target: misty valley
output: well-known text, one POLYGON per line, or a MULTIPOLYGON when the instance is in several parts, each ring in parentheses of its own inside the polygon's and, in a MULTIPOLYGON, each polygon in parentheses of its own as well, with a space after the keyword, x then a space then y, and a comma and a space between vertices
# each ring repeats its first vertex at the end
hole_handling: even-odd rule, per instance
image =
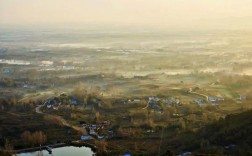
MULTIPOLYGON (((151 30, 141 31, 137 30, 103 29, 60 29, 41 29, 37 31, 30 29, 17 30, 13 29, 0 29, 0 155, 20 155, 41 150, 35 155, 46 155, 51 150, 52 154, 62 151, 60 155, 77 146, 86 149, 86 155, 149 155, 153 156, 194 155, 252 155, 252 115, 252 31, 232 30, 165 31, 151 30)), ((81 149, 76 149, 76 156, 81 149)))

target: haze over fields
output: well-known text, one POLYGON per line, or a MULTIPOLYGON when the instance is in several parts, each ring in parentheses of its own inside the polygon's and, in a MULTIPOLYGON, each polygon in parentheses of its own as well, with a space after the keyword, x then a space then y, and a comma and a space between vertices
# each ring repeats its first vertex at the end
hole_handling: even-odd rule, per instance
POLYGON ((83 155, 83 153, 102 155, 157 155, 162 156, 185 155, 251 155, 252 139, 252 120, 251 116, 252 102, 252 1, 246 0, 115 0, 0 0, 0 155, 8 156, 17 153, 23 156, 52 152, 56 156, 68 156, 66 152, 62 155, 57 155, 57 152, 66 151, 83 155))

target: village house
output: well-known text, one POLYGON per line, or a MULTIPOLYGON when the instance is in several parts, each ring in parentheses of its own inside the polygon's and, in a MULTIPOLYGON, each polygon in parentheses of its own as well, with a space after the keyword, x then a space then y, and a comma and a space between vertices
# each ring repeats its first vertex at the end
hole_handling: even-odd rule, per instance
POLYGON ((92 136, 88 135, 84 136, 81 136, 81 140, 84 140, 85 141, 94 139, 92 136))
POLYGON ((46 107, 49 108, 53 108, 54 105, 58 103, 57 102, 56 100, 51 98, 52 99, 48 99, 45 103, 46 107))
POLYGON ((217 99, 214 97, 208 97, 208 101, 213 102, 217 102, 217 99))
POLYGON ((217 101, 223 101, 226 100, 222 97, 217 97, 217 101))
POLYGON ((78 103, 76 99, 70 99, 70 104, 75 105, 79 104, 78 103))
POLYGON ((96 135, 96 133, 94 129, 89 129, 89 135, 96 135))
POLYGON ((222 101, 226 100, 222 97, 208 97, 208 101, 211 102, 215 102, 222 101))
POLYGON ((153 133, 156 132, 152 129, 150 129, 145 132, 149 133, 153 133))
POLYGON ((114 134, 113 130, 107 130, 107 134, 111 136, 114 134))
POLYGON ((184 116, 184 114, 173 113, 173 117, 180 117, 184 116))
POLYGON ((193 103, 199 105, 197 106, 201 107, 205 106, 206 102, 204 99, 195 99, 194 98, 193 103))
POLYGON ((98 135, 97 138, 98 140, 102 140, 105 139, 105 136, 102 136, 98 135))
POLYGON ((28 89, 32 89, 36 87, 31 85, 25 84, 24 83, 23 88, 28 89))
POLYGON ((187 156, 192 155, 192 152, 184 152, 180 155, 183 156, 187 156))
POLYGON ((148 100, 150 102, 156 102, 160 101, 160 98, 156 97, 149 97, 148 100))
POLYGON ((180 102, 181 101, 177 98, 171 98, 167 99, 162 99, 162 102, 168 107, 169 107, 173 105, 179 104, 180 102))
POLYGON ((230 149, 236 147, 236 145, 234 144, 228 144, 230 145, 226 145, 225 148, 226 149, 230 149))

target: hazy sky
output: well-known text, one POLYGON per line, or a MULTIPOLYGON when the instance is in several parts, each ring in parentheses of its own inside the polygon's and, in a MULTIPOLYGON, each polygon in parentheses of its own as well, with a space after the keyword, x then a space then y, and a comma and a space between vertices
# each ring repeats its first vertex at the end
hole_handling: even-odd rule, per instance
POLYGON ((201 23, 217 19, 237 18, 246 17, 252 18, 252 0, 0 0, 0 24, 44 24, 77 23, 107 23, 136 24, 178 25, 187 25, 203 22, 201 23))

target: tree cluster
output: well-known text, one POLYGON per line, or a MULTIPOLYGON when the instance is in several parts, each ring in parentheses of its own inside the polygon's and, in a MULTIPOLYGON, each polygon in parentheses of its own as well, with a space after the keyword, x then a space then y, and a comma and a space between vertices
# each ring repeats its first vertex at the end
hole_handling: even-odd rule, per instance
POLYGON ((21 137, 25 144, 28 144, 32 146, 38 145, 42 145, 42 144, 46 143, 47 139, 47 136, 41 131, 37 131, 33 132, 33 133, 29 131, 26 131, 22 133, 21 136, 21 137))

